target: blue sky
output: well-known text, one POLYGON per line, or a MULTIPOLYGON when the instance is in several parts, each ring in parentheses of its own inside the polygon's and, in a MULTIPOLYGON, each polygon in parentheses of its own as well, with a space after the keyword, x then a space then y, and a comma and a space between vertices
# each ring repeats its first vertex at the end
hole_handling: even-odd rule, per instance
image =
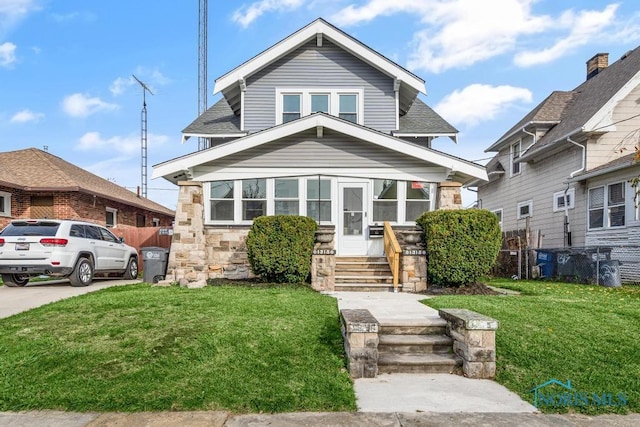
MULTIPOLYGON (((553 90, 569 90, 581 83, 586 75, 585 61, 598 52, 609 52, 610 63, 640 43, 640 6, 637 1, 537 0, 290 0, 216 1, 209 1, 209 35, 208 86, 211 93, 215 79, 320 16, 426 80, 427 94, 420 97, 460 130, 458 146, 447 139, 436 140, 435 148, 471 160, 487 159, 486 148, 553 90)), ((0 0, 0 142, 2 151, 48 146, 48 152, 133 190, 140 185, 140 112, 142 105, 142 90, 131 77, 133 73, 152 88, 154 95, 148 97, 148 176, 152 174, 152 165, 197 150, 196 139, 181 145, 181 130, 197 117, 197 71, 198 1, 157 1, 0 0)), ((148 180, 148 197, 173 209, 178 199, 176 188, 163 180, 148 180)), ((463 204, 470 204, 474 197, 466 192, 463 204)), ((209 106, 220 97, 209 93, 209 106)))

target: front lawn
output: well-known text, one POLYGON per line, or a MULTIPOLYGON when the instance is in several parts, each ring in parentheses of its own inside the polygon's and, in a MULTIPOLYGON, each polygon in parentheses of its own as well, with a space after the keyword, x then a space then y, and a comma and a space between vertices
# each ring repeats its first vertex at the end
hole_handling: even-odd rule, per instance
POLYGON ((426 304, 435 308, 465 308, 496 318, 500 322, 496 337, 497 361, 497 381, 530 402, 534 402, 533 389, 553 378, 565 384, 569 379, 575 392, 559 396, 567 390, 555 386, 545 391, 561 397, 560 403, 573 399, 572 403, 552 406, 549 400, 539 408, 545 412, 560 412, 573 411, 592 414, 610 412, 640 412, 640 287, 628 287, 615 289, 593 286, 536 281, 493 280, 490 284, 523 292, 521 296, 442 296, 427 300, 426 304))
POLYGON ((356 409, 351 379, 345 368, 336 300, 302 287, 282 287, 260 288, 213 286, 196 290, 175 287, 161 288, 143 284, 111 288, 41 307, 0 321, 0 411, 47 409, 83 411, 227 410, 238 412, 336 411, 356 409))

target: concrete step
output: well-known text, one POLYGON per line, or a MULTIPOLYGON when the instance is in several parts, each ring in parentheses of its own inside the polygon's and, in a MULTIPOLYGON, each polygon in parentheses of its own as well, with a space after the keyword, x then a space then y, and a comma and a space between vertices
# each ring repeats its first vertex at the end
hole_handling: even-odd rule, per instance
POLYGON ((379 373, 452 373, 462 365, 462 360, 458 357, 454 355, 444 354, 403 355, 389 354, 380 354, 378 360, 378 369, 379 373))
POLYGON ((427 354, 431 353, 446 354, 451 354, 453 350, 453 342, 450 337, 443 335, 379 335, 378 351, 381 353, 407 354, 427 354))
POLYGON ((379 333, 381 335, 446 335, 446 330, 447 322, 439 317, 433 317, 435 318, 402 321, 400 320, 395 320, 391 322, 383 322, 380 324, 379 333))
MULTIPOLYGON (((336 282, 334 288, 335 291, 350 292, 394 292, 393 284, 379 283, 342 283, 336 282)), ((398 292, 402 292, 402 286, 400 283, 398 286, 398 292)))

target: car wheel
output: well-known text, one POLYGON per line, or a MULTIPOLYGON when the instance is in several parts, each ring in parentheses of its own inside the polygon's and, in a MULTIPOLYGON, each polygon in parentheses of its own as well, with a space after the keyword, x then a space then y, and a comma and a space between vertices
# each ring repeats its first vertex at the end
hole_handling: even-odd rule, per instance
POLYGON ((80 287, 87 286, 92 282, 93 276, 93 266, 90 260, 86 258, 80 258, 77 263, 75 268, 69 277, 70 282, 72 286, 76 287, 80 287))
POLYGON ((138 263, 136 258, 130 258, 126 269, 123 275, 123 279, 128 280, 137 279, 138 273, 138 263))
POLYGON ((25 286, 29 282, 30 276, 21 274, 2 274, 2 279, 5 285, 11 287, 21 287, 25 286))

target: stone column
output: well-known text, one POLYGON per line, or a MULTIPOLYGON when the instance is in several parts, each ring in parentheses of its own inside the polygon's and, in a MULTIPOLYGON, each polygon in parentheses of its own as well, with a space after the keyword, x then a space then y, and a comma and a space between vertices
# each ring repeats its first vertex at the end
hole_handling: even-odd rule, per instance
POLYGON ((436 200, 436 209, 463 209, 462 203, 461 188, 462 184, 455 182, 445 181, 438 184, 436 200))
POLYGON ((206 280, 208 276, 208 270, 205 249, 203 195, 202 182, 186 181, 178 181, 179 192, 174 229, 168 263, 168 268, 166 280, 173 281, 179 281, 183 279, 190 281, 206 280))
POLYGON ((326 228, 320 228, 316 233, 314 248, 312 256, 311 275, 311 284, 313 289, 319 291, 333 291, 335 288, 335 268, 336 262, 335 257, 336 251, 334 245, 334 240, 335 230, 326 228))
POLYGON ((447 334, 454 340, 453 349, 455 354, 463 359, 463 374, 469 378, 486 379, 491 379, 495 378, 496 364, 495 331, 498 327, 498 321, 494 319, 466 309, 440 309, 439 313, 440 317, 447 321, 447 334))
POLYGON ((378 371, 378 349, 379 339, 378 335, 379 327, 379 323, 371 313, 365 309, 342 309, 340 313, 345 350, 349 366, 349 371, 352 378, 375 378, 378 371))
POLYGON ((423 230, 416 228, 409 230, 397 230, 398 240, 401 246, 402 250, 400 261, 400 280, 402 284, 402 290, 410 292, 422 292, 426 290, 427 286, 427 272, 426 251, 422 242, 423 230))

